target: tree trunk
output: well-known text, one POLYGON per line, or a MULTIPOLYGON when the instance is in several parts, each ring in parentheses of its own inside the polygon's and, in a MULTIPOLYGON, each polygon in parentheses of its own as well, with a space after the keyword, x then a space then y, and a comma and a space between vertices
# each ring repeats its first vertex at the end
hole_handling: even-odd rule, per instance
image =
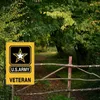
POLYGON ((84 46, 83 44, 79 43, 77 43, 75 47, 76 54, 77 62, 78 65, 87 64, 88 64, 88 52, 84 46))
POLYGON ((64 52, 61 46, 56 45, 57 50, 59 54, 63 54, 64 52))
POLYGON ((62 37, 62 33, 61 32, 63 31, 59 30, 54 31, 51 35, 51 38, 54 43, 59 54, 64 54, 64 51, 62 47, 62 41, 60 41, 61 37, 62 37))

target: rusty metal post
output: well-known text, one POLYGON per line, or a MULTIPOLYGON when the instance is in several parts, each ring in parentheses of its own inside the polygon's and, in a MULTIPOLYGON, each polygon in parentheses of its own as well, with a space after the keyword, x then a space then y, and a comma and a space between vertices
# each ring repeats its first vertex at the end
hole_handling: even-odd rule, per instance
POLYGON ((14 100, 14 85, 12 85, 12 100, 14 100))
POLYGON ((70 98, 71 94, 71 82, 72 70, 72 66, 71 68, 72 62, 72 56, 69 56, 69 61, 68 74, 68 98, 70 98))

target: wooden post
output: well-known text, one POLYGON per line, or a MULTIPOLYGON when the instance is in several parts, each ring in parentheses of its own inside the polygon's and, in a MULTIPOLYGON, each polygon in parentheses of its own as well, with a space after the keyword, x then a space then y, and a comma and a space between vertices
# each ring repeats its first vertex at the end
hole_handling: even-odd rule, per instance
POLYGON ((72 62, 72 56, 69 56, 69 61, 68 74, 68 98, 70 98, 71 94, 70 89, 71 91, 71 82, 72 70, 72 66, 71 68, 72 62))

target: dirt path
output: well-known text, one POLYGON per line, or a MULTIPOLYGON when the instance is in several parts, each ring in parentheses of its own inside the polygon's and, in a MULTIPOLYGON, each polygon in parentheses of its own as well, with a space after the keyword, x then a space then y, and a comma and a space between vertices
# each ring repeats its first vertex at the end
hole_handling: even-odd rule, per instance
MULTIPOLYGON (((20 93, 36 93, 49 91, 54 90, 65 89, 67 87, 66 84, 65 84, 61 81, 46 81, 44 82, 39 82, 34 85, 30 86, 24 90, 20 91, 20 93)), ((47 99, 49 95, 45 94, 47 95, 32 95, 30 96, 26 95, 28 96, 25 95, 21 96, 19 95, 21 99, 22 100, 47 100, 47 99)), ((35 76, 36 80, 37 78, 41 78, 48 74, 48 73, 44 67, 42 66, 35 66, 35 74, 36 78, 35 76)), ((74 99, 77 100, 87 100, 83 97, 82 96, 80 92, 74 92, 73 94, 72 92, 72 97, 76 98, 74 99)), ((44 56, 42 55, 38 55, 34 58, 36 59, 35 63, 40 63, 44 61, 46 60, 44 59, 48 59, 44 56)), ((24 87, 26 86, 15 86, 15 91, 16 91, 23 88, 24 87)), ((63 95, 67 96, 67 93, 63 92, 58 94, 65 94, 63 95)))

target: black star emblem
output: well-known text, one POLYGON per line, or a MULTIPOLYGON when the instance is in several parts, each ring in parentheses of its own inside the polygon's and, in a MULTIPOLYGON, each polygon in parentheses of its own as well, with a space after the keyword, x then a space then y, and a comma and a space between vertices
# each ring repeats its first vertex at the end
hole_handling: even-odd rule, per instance
POLYGON ((24 57, 29 54, 27 53, 22 53, 21 47, 18 52, 19 53, 13 53, 14 56, 16 56, 16 61, 14 62, 18 63, 16 62, 21 61, 25 63, 25 61, 24 57))

